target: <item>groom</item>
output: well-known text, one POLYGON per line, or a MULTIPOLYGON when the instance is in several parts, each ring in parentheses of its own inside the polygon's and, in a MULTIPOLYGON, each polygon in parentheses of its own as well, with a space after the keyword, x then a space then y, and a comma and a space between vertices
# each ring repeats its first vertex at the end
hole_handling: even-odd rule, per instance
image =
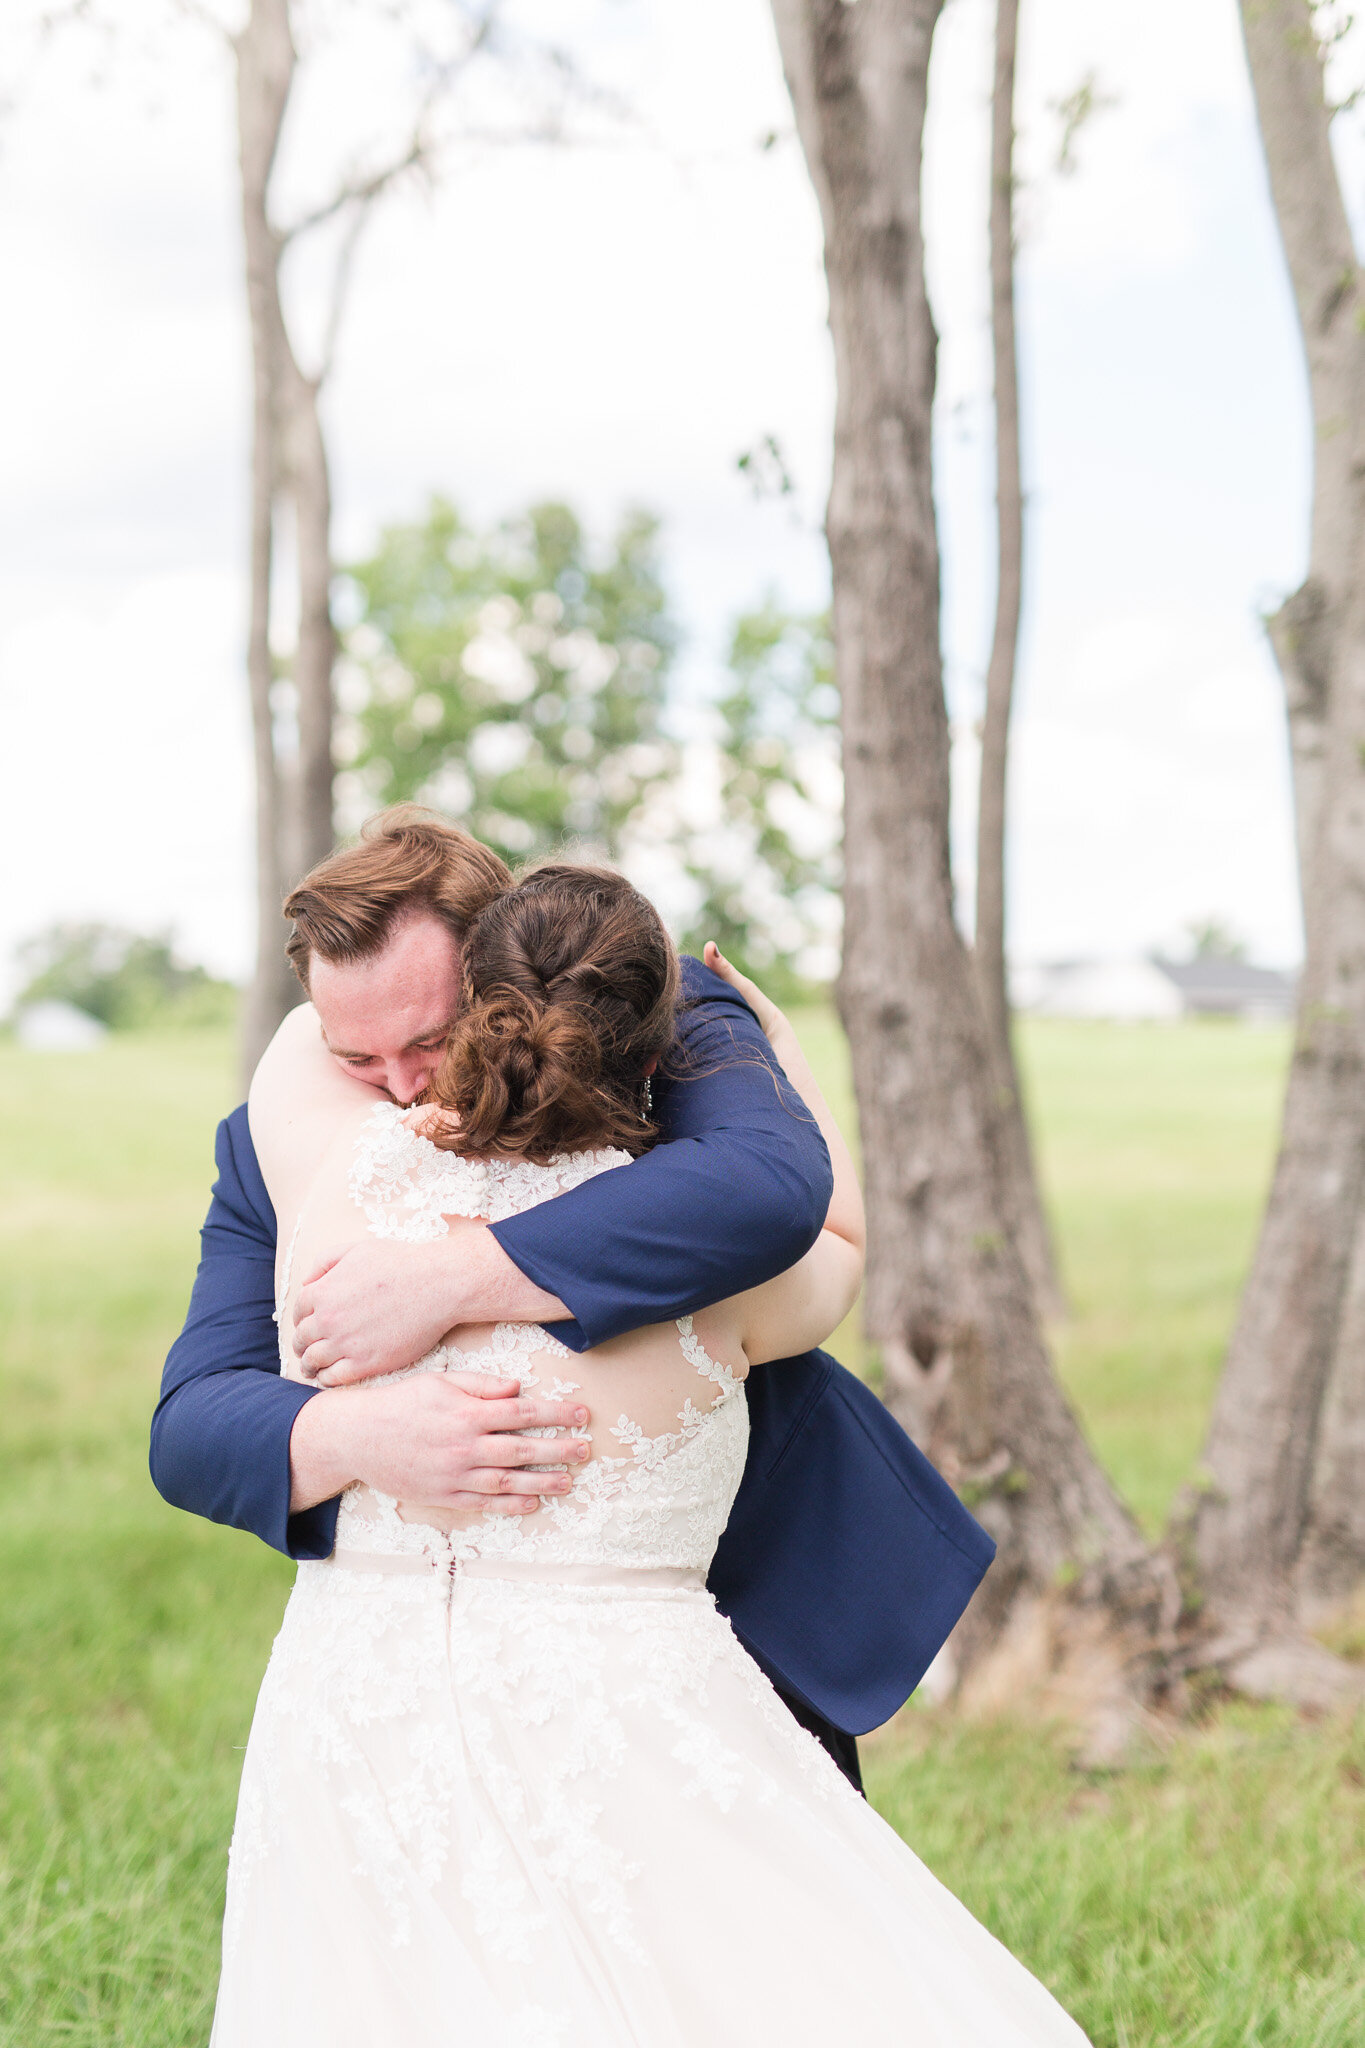
MULTIPOLYGON (((276 1226, 242 1106, 218 1128, 216 1180, 187 1321, 167 1360, 151 1441, 152 1478, 171 1504, 251 1531, 296 1559, 331 1554, 340 1492, 352 1482, 455 1509, 530 1512, 548 1477, 521 1469, 539 1454, 525 1427, 583 1428, 587 1412, 569 1403, 521 1398, 518 1382, 426 1374, 385 1386, 348 1386, 415 1362, 455 1324, 496 1320, 544 1322, 573 1351, 687 1313, 766 1281, 799 1260, 821 1229, 832 1183, 823 1139, 775 1064, 755 1018, 734 990, 694 960, 684 960, 678 1055, 653 1089, 662 1142, 632 1164, 494 1226, 452 1219, 447 1237, 426 1246, 362 1240, 307 1277, 296 1307, 296 1344, 310 1385, 280 1377, 273 1319, 276 1226)), ((912 1691, 979 1583, 995 1547, 872 1394, 821 1351, 749 1374, 750 1447, 745 1476, 708 1582, 717 1602, 796 1717, 820 1739, 854 1784, 860 1783, 855 1738, 889 1717, 912 1691)), ((325 859, 288 898, 289 953, 334 1058, 383 1097, 408 1104, 425 1091, 459 1002, 459 942, 470 921, 510 880, 500 860, 471 837, 408 806, 372 819, 358 844, 325 859)))

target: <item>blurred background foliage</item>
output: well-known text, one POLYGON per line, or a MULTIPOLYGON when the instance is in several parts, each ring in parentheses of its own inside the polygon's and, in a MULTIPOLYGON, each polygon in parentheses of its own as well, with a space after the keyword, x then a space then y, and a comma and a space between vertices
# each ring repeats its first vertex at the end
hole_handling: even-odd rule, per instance
MULTIPOLYGON (((679 674, 684 635, 670 603, 657 518, 647 509, 628 510, 605 542, 596 546, 571 506, 546 501, 480 530, 438 495, 419 519, 386 527, 372 556, 347 567, 339 589, 344 654, 338 668, 338 826, 349 834, 382 805, 412 798, 466 826, 517 868, 554 856, 613 862, 661 900, 683 950, 698 953, 709 937, 785 1004, 823 995, 836 973, 841 910, 839 710, 827 616, 788 612, 772 597, 737 620, 720 674, 679 674)), ((230 1022, 238 992, 178 955, 172 934, 66 922, 38 932, 20 948, 18 1010, 41 1001, 65 1001, 113 1029, 230 1022)))
POLYGON ((170 933, 148 935, 105 923, 60 923, 41 930, 17 949, 21 983, 15 1011, 44 1002, 67 1003, 113 1030, 224 1025, 234 1021, 238 997, 231 983, 213 978, 205 968, 179 959, 170 933))
POLYGON ((346 769, 340 794, 355 823, 377 806, 414 797, 459 820, 512 863, 543 857, 575 838, 613 859, 646 790, 669 772, 670 750, 661 728, 676 634, 659 574, 656 519, 644 511, 627 512, 607 549, 593 557, 577 516, 565 505, 544 502, 486 532, 472 531, 446 499, 435 498, 422 521, 386 528, 374 555, 347 572, 357 608, 338 682, 344 717, 338 746, 346 769))
POLYGON ((727 688, 716 707, 719 827, 686 834, 684 863, 701 896, 684 937, 684 949, 698 952, 709 937, 781 1002, 798 1000, 831 982, 837 963, 840 911, 839 817, 842 798, 838 724, 839 704, 828 615, 793 616, 772 600, 738 620, 730 647, 727 688))
POLYGON ((676 659, 684 637, 670 606, 654 514, 630 510, 605 545, 594 549, 574 509, 544 502, 483 531, 471 526, 448 499, 435 497, 420 520, 386 528, 373 555, 346 571, 347 626, 339 675, 339 821, 352 830, 378 805, 414 798, 461 822, 515 866, 561 853, 618 862, 647 886, 661 878, 684 949, 697 951, 709 936, 785 1001, 828 984, 835 969, 839 918, 837 702, 827 619, 787 614, 773 599, 736 622, 725 672, 705 691, 679 677, 676 659))

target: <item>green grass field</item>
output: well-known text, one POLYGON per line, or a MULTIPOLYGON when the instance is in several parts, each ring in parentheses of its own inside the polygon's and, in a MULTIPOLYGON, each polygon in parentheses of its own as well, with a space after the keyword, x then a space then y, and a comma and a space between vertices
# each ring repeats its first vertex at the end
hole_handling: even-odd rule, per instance
MULTIPOLYGON (((289 1584, 290 1567, 252 1541, 166 1509, 146 1479, 145 1434, 163 1354, 183 1311, 206 1193, 213 1122, 234 1099, 227 1041, 206 1034, 116 1041, 92 1056, 43 1058, 0 1046, 0 1585, 0 1680, 6 1741, 0 1764, 0 2042, 20 2048, 196 2048, 208 2038, 226 1843, 254 1693, 289 1584)), ((931 1866, 1061 1994, 1101 2048, 1350 2048, 1365 2040, 1365 1736, 1360 1727, 1240 1707, 1220 1710, 1120 1777, 1092 1780, 1069 1769, 1059 1734, 1009 1723, 969 1725, 914 1707, 866 1747, 872 1796, 931 1866)), ((1269 1168, 1286 1044, 1280 1034, 1217 1027, 1153 1029, 1046 1024, 1026 1034, 1026 1061, 1073 1314, 1060 1339, 1060 1364, 1102 1455, 1149 1525, 1157 1525, 1196 1451, 1269 1168)), ((812 1013, 803 1026, 837 1102, 848 1102, 842 1048, 831 1020, 812 1013)))

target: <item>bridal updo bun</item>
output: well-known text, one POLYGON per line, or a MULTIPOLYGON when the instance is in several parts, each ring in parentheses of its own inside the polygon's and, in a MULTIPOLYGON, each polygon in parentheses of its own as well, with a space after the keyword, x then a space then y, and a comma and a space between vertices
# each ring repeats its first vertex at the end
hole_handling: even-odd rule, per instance
POLYGON ((675 1035, 679 993, 678 959, 656 910, 624 878, 608 870, 551 864, 536 870, 483 909, 466 932, 462 956, 464 999, 430 1098, 459 1117, 458 1126, 432 1138, 445 1148, 465 1153, 504 1152, 543 1162, 560 1152, 610 1145, 641 1153, 658 1135, 648 1113, 648 1071, 670 1051, 675 1035))

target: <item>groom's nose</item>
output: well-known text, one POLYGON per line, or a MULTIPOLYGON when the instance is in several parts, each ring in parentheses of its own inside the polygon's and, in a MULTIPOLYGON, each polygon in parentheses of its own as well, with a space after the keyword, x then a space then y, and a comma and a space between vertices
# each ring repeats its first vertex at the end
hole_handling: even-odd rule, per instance
POLYGON ((387 1062, 386 1087, 394 1101, 405 1107, 418 1100, 427 1090, 433 1071, 433 1063, 429 1056, 413 1054, 402 1056, 387 1062))

